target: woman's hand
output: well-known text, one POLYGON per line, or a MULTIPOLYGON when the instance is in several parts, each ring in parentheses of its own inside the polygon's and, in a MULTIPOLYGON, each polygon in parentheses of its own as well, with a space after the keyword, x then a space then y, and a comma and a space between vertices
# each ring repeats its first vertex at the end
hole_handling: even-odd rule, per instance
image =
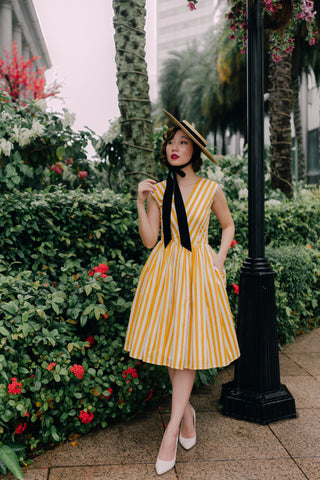
POLYGON ((218 254, 214 257, 214 265, 219 269, 222 274, 224 269, 224 264, 225 258, 222 257, 222 255, 218 254))
POLYGON ((144 205, 149 193, 154 191, 154 185, 156 181, 151 179, 147 179, 145 180, 144 180, 138 184, 138 191, 137 202, 138 204, 142 204, 144 205))

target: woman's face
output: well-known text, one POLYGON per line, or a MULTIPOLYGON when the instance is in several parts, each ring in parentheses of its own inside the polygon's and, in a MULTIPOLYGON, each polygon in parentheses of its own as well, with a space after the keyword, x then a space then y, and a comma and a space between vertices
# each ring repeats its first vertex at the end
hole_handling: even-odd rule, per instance
POLYGON ((168 162, 173 166, 178 166, 183 165, 191 160, 193 152, 193 146, 192 141, 183 131, 179 129, 171 140, 169 140, 166 146, 166 153, 168 162))

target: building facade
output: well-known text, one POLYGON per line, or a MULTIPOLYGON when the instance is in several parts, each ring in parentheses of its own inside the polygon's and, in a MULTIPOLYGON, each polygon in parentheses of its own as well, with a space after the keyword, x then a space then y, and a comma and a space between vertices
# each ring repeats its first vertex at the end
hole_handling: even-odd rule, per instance
POLYGON ((12 41, 16 41, 18 50, 18 54, 28 60, 34 56, 40 57, 36 62, 37 67, 41 68, 44 67, 51 68, 51 63, 50 58, 37 16, 32 0, 0 0, 0 58, 3 58, 5 54, 4 49, 8 52, 11 52, 12 41))
POLYGON ((200 0, 197 5, 195 10, 190 11, 185 0, 157 0, 157 76, 159 77, 163 63, 168 57, 171 51, 183 51, 188 44, 192 44, 195 40, 199 46, 203 42, 208 31, 218 24, 221 18, 227 8, 225 0, 200 0))

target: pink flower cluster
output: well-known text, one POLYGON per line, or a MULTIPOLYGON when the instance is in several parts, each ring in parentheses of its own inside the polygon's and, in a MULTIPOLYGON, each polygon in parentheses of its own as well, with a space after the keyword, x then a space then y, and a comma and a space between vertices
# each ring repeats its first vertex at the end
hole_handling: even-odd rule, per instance
POLYGON ((11 378, 11 382, 8 386, 8 394, 11 395, 17 395, 21 393, 22 389, 22 384, 16 380, 18 379, 14 377, 11 378))
POLYGON ((273 13, 281 9, 282 7, 278 0, 265 0, 264 2, 266 11, 269 13, 273 13))
POLYGON ((100 273, 103 278, 106 278, 107 276, 107 272, 109 269, 109 268, 106 264, 102 263, 100 265, 93 268, 93 270, 88 271, 89 276, 94 276, 95 273, 100 273))
POLYGON ((298 19, 304 20, 307 22, 313 22, 315 16, 317 12, 313 10, 314 6, 314 2, 310 0, 304 0, 302 3, 302 11, 296 15, 297 20, 298 19))
POLYGON ((194 0, 188 0, 188 5, 187 5, 191 12, 192 11, 196 9, 195 3, 196 5, 197 1, 196 0, 192 1, 194 0))
POLYGON ((86 171, 79 171, 78 174, 78 179, 81 180, 82 180, 88 176, 88 172, 86 171))
POLYGON ((83 377, 84 372, 84 368, 80 365, 74 364, 71 368, 70 366, 70 371, 76 376, 80 379, 84 378, 83 377))
POLYGON ((63 170, 63 166, 62 163, 59 162, 57 163, 56 164, 51 166, 50 169, 50 170, 59 175, 61 175, 63 170))
POLYGON ((86 424, 91 423, 94 417, 94 413, 88 410, 87 411, 83 410, 81 410, 80 413, 79 418, 81 422, 86 424))

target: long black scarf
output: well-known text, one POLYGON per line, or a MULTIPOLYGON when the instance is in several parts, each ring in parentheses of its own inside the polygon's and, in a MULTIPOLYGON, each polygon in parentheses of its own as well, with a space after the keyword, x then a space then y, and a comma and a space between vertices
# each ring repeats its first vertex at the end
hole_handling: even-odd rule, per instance
POLYGON ((166 188, 163 199, 163 225, 164 245, 166 248, 171 240, 171 230, 170 223, 172 200, 173 192, 174 194, 176 211, 177 215, 180 238, 181 245, 190 251, 192 251, 188 225, 186 211, 176 176, 177 173, 183 178, 185 174, 182 169, 191 163, 191 159, 188 163, 180 166, 173 166, 168 163, 169 173, 167 179, 166 188))

